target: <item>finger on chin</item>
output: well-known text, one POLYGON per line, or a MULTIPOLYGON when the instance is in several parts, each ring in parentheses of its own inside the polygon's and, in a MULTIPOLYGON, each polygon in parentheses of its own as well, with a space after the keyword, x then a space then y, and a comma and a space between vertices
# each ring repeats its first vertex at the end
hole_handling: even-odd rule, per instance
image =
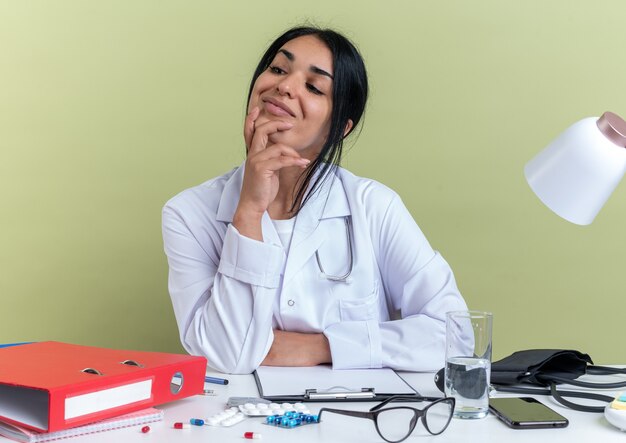
POLYGON ((283 140, 284 142, 284 134, 280 132, 269 134, 268 141, 270 144, 274 144, 281 143, 283 140))

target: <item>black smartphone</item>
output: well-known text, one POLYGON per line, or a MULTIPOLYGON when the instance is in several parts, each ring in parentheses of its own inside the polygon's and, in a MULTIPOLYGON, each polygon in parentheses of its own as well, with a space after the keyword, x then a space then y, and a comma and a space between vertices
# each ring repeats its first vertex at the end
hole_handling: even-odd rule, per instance
POLYGON ((535 398, 527 397, 519 397, 515 398, 491 398, 489 401, 489 407, 490 411, 511 428, 518 429, 559 428, 566 427, 569 423, 567 419, 545 405, 535 398))

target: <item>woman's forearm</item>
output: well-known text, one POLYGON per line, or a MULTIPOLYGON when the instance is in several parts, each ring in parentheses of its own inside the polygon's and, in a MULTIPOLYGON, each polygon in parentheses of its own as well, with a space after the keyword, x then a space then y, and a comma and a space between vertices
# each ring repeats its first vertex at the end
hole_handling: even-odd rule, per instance
POLYGON ((266 366, 313 366, 326 363, 331 363, 332 359, 328 339, 321 333, 303 333, 283 331, 274 329, 274 340, 269 352, 262 364, 266 366))

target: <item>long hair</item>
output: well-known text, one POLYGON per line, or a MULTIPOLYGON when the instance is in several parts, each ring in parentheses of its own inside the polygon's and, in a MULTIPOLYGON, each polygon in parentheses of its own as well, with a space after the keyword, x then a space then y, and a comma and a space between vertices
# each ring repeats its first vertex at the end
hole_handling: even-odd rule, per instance
POLYGON ((289 29, 275 40, 266 51, 259 62, 253 75, 248 94, 248 104, 257 78, 267 69, 282 46, 293 39, 303 36, 314 35, 327 46, 333 57, 333 72, 332 108, 329 133, 320 153, 309 165, 299 181, 290 211, 297 214, 299 210, 320 187, 325 179, 341 164, 344 138, 351 133, 358 125, 364 113, 368 95, 368 83, 365 65, 357 48, 344 36, 333 30, 307 26, 289 29), (353 124, 348 134, 344 135, 349 119, 353 124), (296 206, 298 201, 303 201, 297 209, 296 206), (314 180, 308 193, 309 183, 314 180))

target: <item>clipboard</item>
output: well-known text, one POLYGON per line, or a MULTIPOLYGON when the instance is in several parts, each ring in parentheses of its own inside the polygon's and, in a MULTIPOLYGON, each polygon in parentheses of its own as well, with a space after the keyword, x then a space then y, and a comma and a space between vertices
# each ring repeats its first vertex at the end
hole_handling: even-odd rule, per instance
POLYGON ((402 395, 410 397, 417 397, 421 395, 398 374, 390 368, 372 369, 334 370, 329 365, 321 365, 312 367, 274 367, 262 366, 253 372, 260 397, 270 401, 279 402, 340 402, 381 401, 395 395, 402 395))

